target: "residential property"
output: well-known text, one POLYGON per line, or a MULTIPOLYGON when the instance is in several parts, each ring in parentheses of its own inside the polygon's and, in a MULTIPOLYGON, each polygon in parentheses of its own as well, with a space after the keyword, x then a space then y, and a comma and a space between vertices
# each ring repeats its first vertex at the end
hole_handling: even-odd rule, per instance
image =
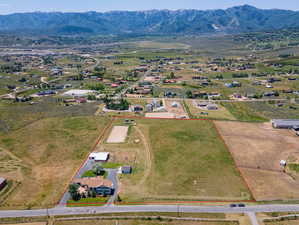
POLYGON ((73 183, 79 184, 81 188, 80 187, 78 191, 84 193, 84 189, 86 191, 95 191, 97 195, 106 196, 113 195, 114 192, 113 185, 112 181, 103 178, 103 177, 97 176, 99 177, 92 177, 78 178, 73 181, 73 183))

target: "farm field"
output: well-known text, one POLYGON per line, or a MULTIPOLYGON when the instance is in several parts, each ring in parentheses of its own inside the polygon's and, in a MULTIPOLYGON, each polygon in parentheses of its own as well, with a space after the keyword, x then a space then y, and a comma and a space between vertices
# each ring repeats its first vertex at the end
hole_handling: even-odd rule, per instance
POLYGON ((217 121, 215 123, 233 156, 237 166, 241 171, 251 190, 253 195, 256 200, 277 200, 298 199, 299 195, 298 186, 299 188, 299 179, 294 180, 291 176, 284 172, 282 167, 280 167, 280 160, 292 160, 297 161, 299 158, 297 151, 298 139, 294 134, 287 130, 279 130, 273 129, 270 123, 253 123, 231 122, 223 122, 217 121))
POLYGON ((12 224, 5 224, 8 225, 45 225, 48 223, 44 222, 35 222, 31 223, 26 223, 12 224))
POLYGON ((221 105, 225 107, 236 119, 240 121, 253 122, 264 122, 269 120, 259 112, 250 107, 249 106, 247 103, 241 102, 222 102, 221 105))
POLYGON ((251 103, 246 103, 249 107, 260 114, 264 117, 271 119, 298 119, 299 117, 299 104, 295 103, 285 103, 283 107, 278 107, 274 104, 271 104, 263 102, 249 102, 251 103), (293 107, 293 109, 291 108, 289 107, 293 107))
POLYGON ((141 48, 158 49, 186 49, 190 48, 190 46, 186 44, 178 43, 172 42, 174 43, 167 42, 149 41, 140 41, 140 42, 133 43, 138 47, 141 48))
MULTIPOLYGON (((150 221, 146 220, 100 220, 102 221, 96 220, 84 220, 84 224, 87 225, 103 225, 101 224, 109 225, 113 225, 117 224, 124 225, 237 225, 237 223, 235 222, 210 222, 212 221, 205 222, 195 221, 165 220, 154 220, 150 221)), ((61 221, 55 222, 55 225, 81 225, 83 221, 77 220, 79 221, 61 221)))
POLYGON ((4 176, 14 182, 20 182, 20 185, 12 192, 1 206, 3 207, 26 208, 49 207, 55 205, 60 198, 75 171, 91 150, 97 138, 108 123, 109 119, 102 117, 95 117, 91 116, 89 117, 49 118, 36 121, 24 127, 1 136, 0 141, 0 148, 1 152, 0 163, 0 176, 4 176))
POLYGON ((299 221, 299 220, 284 220, 286 221, 271 222, 265 222, 265 225, 298 225, 299 221))
POLYGON ((149 157, 144 159, 149 162, 143 170, 133 170, 133 174, 129 176, 125 176, 121 178, 121 189, 120 196, 123 201, 172 200, 199 200, 203 199, 236 200, 245 200, 251 198, 250 194, 246 187, 244 182, 238 172, 235 168, 233 160, 221 139, 219 138, 212 122, 206 121, 190 121, 138 119, 136 127, 143 140, 144 149, 148 151, 149 157))

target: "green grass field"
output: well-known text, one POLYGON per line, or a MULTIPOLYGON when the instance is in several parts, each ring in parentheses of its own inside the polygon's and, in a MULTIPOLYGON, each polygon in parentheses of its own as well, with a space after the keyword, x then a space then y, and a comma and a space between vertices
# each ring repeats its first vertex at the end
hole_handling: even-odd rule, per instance
MULTIPOLYGON (((127 183, 121 196, 125 200, 129 201, 158 200, 179 200, 220 199, 232 200, 237 199, 250 199, 250 195, 239 173, 235 168, 233 160, 225 146, 217 134, 212 122, 206 121, 145 120, 138 120, 137 125, 145 135, 149 144, 152 164, 150 168, 150 172, 146 177, 145 183, 139 184, 135 182, 127 183)), ((139 177, 137 170, 135 178, 139 177)), ((133 173, 130 179, 135 179, 133 173)), ((145 170, 140 172, 146 174, 145 170)))

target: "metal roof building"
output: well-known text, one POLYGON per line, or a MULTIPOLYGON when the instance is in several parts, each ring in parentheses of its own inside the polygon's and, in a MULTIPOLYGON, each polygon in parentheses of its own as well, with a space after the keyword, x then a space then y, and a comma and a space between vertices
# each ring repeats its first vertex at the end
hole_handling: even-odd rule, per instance
POLYGON ((287 129, 291 129, 297 126, 299 126, 299 120, 293 119, 295 120, 289 119, 273 119, 271 122, 273 127, 276 128, 287 129))
POLYGON ((89 155, 89 159, 97 161, 107 161, 109 157, 109 152, 94 152, 89 155))

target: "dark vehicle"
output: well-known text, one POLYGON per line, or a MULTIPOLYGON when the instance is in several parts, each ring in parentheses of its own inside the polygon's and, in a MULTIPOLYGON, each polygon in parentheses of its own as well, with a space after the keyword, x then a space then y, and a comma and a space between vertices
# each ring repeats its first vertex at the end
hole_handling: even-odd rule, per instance
POLYGON ((237 205, 239 206, 237 207, 245 207, 245 204, 241 203, 237 205))
POLYGON ((237 205, 235 204, 230 204, 230 207, 237 207, 237 205))

